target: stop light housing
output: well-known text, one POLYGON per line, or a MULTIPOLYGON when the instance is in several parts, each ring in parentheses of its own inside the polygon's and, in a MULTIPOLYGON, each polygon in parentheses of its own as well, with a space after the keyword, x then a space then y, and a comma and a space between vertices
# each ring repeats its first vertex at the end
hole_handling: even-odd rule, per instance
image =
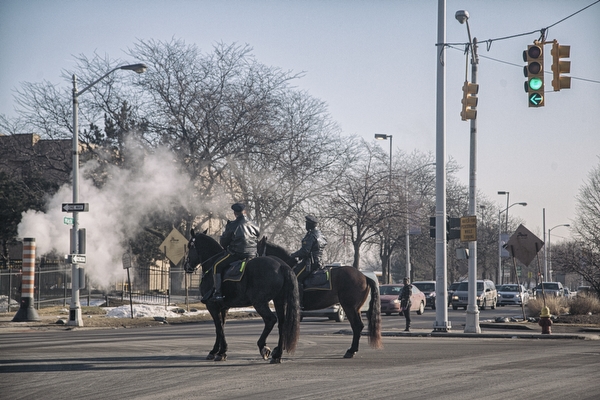
POLYGON ((461 118, 463 121, 475 119, 477 114, 476 108, 478 101, 477 95, 479 85, 465 81, 462 88, 463 92, 461 118))
POLYGON ((524 74, 527 79, 525 83, 525 90, 528 96, 528 107, 540 107, 544 106, 544 61, 543 44, 535 42, 533 45, 528 45, 528 49, 523 52, 523 59, 527 64, 524 68, 524 74))
POLYGON ((560 45, 555 39, 553 42, 551 53, 553 61, 552 66, 553 77, 552 84, 554 91, 559 91, 562 89, 569 89, 571 86, 571 77, 562 75, 565 73, 570 73, 570 61, 560 59, 571 57, 570 56, 570 46, 564 45, 560 45))

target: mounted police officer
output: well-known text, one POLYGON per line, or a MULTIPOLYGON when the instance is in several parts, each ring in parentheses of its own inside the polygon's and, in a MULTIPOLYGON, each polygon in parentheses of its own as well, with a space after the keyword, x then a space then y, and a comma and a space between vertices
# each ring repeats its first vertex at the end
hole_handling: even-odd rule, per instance
POLYGON ((302 241, 302 247, 297 251, 291 254, 292 257, 301 259, 300 262, 294 269, 298 278, 300 297, 300 303, 302 304, 304 285, 304 280, 313 272, 324 267, 322 260, 323 256, 323 251, 327 243, 326 239, 317 228, 318 222, 317 218, 311 215, 305 215, 305 227, 307 232, 302 241))
POLYGON ((224 268, 235 261, 254 258, 256 255, 257 242, 260 235, 258 227, 253 222, 246 218, 245 211, 245 205, 240 203, 235 203, 231 207, 236 218, 234 221, 228 221, 219 241, 221 245, 225 250, 224 255, 215 262, 213 269, 213 278, 214 286, 213 291, 206 294, 201 301, 206 302, 214 292, 213 301, 222 302, 223 298, 221 291, 222 278, 221 274, 224 268))

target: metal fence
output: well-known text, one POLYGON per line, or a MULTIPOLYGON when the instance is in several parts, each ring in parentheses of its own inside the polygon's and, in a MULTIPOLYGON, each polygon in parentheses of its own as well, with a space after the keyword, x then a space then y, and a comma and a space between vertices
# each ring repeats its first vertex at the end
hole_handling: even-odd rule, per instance
MULTIPOLYGON (((108 288, 97 288, 86 278, 86 287, 80 290, 80 302, 82 306, 95 305, 111 306, 130 301, 139 304, 170 305, 174 300, 188 304, 199 299, 199 274, 189 275, 179 268, 172 268, 163 265, 144 268, 140 267, 131 268, 131 289, 127 279, 112 282, 108 288)), ((43 258, 36 260, 35 277, 34 304, 37 309, 53 306, 62 306, 67 307, 71 302, 71 264, 66 264, 59 260, 49 260, 43 258)), ((8 263, 5 268, 0 268, 0 312, 10 312, 18 309, 21 292, 21 263, 19 259, 8 263)))

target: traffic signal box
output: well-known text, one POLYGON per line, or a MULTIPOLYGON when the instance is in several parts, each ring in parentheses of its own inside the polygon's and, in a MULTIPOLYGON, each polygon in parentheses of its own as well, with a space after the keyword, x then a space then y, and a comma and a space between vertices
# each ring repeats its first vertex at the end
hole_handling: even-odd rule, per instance
POLYGON ((570 61, 562 60, 561 59, 570 57, 570 46, 564 45, 560 46, 556 39, 553 42, 551 53, 553 61, 552 66, 553 77, 552 84, 554 91, 559 91, 562 89, 569 89, 571 86, 571 77, 562 75, 565 73, 570 73, 570 61))
POLYGON ((479 86, 480 85, 466 81, 465 81, 462 88, 463 92, 461 118, 463 121, 475 119, 477 114, 476 108, 478 101, 477 95, 479 86))
MULTIPOLYGON (((454 239, 460 239, 461 218, 452 218, 447 215, 446 226, 446 237, 447 241, 454 239)), ((430 233, 430 237, 435 238, 436 236, 436 217, 430 217, 430 233)))
POLYGON ((528 103, 529 107, 540 107, 544 106, 544 63, 543 44, 535 41, 533 45, 528 45, 527 50, 523 52, 523 59, 527 64, 524 68, 524 74, 527 79, 525 83, 525 90, 528 96, 528 103))

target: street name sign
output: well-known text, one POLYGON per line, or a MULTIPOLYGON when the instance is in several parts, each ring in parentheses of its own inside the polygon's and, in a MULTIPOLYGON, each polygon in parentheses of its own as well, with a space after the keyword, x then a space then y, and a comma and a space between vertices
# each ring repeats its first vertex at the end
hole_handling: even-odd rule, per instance
POLYGON ((65 212, 85 212, 89 211, 89 203, 62 203, 62 211, 65 212))
POLYGON ((68 263, 73 264, 85 264, 86 262, 86 257, 85 255, 71 254, 72 255, 68 255, 67 258, 68 263))
POLYGON ((477 240, 477 216, 467 216, 465 217, 461 217, 460 228, 460 239, 462 242, 475 241, 477 240))

